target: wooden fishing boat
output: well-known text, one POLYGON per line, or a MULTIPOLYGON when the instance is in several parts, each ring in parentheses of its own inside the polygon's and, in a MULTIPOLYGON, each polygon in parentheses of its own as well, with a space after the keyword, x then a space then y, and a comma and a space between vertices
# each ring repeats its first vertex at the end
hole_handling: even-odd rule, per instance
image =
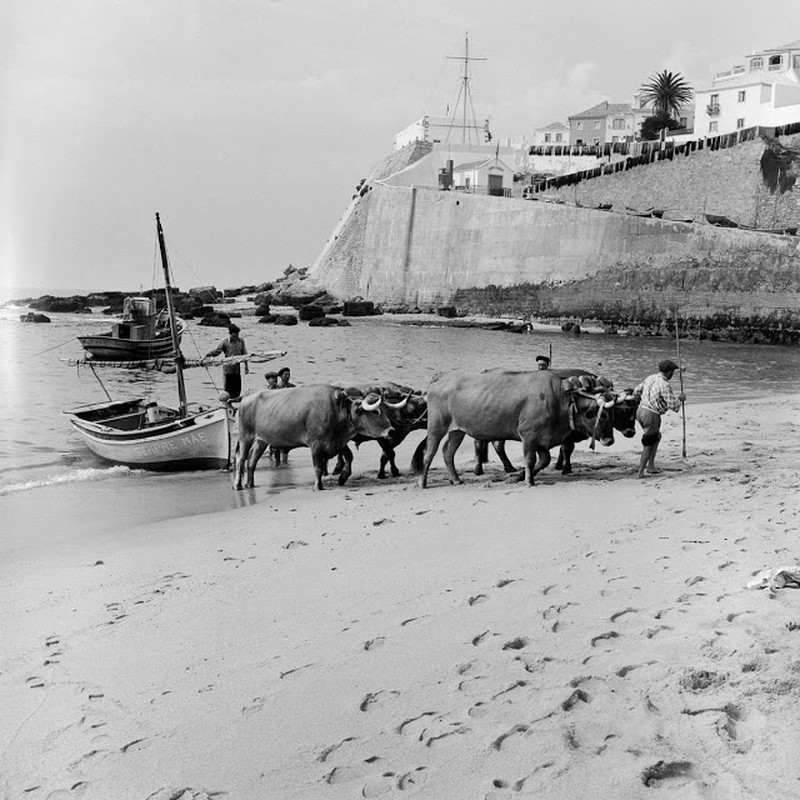
POLYGON ((175 354, 172 332, 172 327, 176 329, 178 344, 185 324, 180 318, 171 322, 168 310, 157 311, 154 297, 125 297, 122 320, 113 324, 111 330, 104 333, 93 335, 84 335, 77 337, 85 350, 95 359, 117 361, 159 358, 175 354))
POLYGON ((174 409, 141 397, 115 401, 107 394, 109 401, 80 407, 64 412, 90 449, 101 458, 107 461, 135 468, 158 470, 223 469, 228 467, 230 456, 230 425, 235 413, 226 396, 220 407, 194 405, 188 406, 183 371, 186 366, 206 366, 212 363, 252 360, 265 361, 286 354, 281 351, 265 354, 239 356, 227 359, 201 359, 193 362, 185 360, 181 354, 173 305, 169 266, 160 217, 156 213, 156 226, 165 283, 172 357, 135 361, 124 358, 116 362, 83 358, 76 363, 88 365, 97 376, 96 368, 158 369, 163 372, 177 375, 178 407, 174 409))
POLYGON ((735 228, 739 227, 736 222, 725 216, 721 215, 709 214, 708 213, 704 215, 709 224, 720 227, 735 228))

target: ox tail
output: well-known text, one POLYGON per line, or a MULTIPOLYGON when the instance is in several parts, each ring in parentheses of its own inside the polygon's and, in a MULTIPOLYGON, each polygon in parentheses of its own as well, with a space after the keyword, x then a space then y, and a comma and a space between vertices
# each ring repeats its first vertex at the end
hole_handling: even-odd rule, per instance
POLYGON ((427 437, 421 440, 412 456, 411 467, 412 474, 419 475, 423 472, 423 462, 427 439, 427 437))

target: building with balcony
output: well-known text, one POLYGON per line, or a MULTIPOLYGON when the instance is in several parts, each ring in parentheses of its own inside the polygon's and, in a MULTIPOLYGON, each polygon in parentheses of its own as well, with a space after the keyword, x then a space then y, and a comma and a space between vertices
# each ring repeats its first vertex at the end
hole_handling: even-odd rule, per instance
POLYGON ((700 137, 731 133, 741 129, 757 126, 772 127, 800 121, 800 39, 788 44, 751 53, 743 64, 735 65, 729 70, 716 74, 709 85, 696 89, 695 96, 696 117, 695 124, 695 136, 700 137))
POLYGON ((603 145, 607 143, 624 142, 633 142, 635 135, 634 116, 631 106, 626 103, 611 103, 604 101, 584 111, 569 117, 569 127, 570 143, 577 145, 603 145))

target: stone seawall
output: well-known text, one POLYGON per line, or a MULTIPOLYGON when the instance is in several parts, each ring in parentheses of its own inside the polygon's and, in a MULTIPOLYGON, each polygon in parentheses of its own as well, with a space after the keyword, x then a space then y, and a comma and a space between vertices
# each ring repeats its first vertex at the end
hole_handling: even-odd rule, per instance
POLYGON ((452 303, 468 313, 596 320, 609 325, 656 332, 677 312, 687 333, 771 341, 794 341, 800 328, 800 237, 714 227, 703 222, 685 223, 619 214, 617 208, 656 206, 690 211, 702 218, 697 208, 764 226, 800 224, 797 191, 770 191, 759 166, 766 144, 753 141, 742 146, 654 164, 558 190, 564 202, 574 195, 580 203, 613 202, 615 211, 600 211, 564 203, 550 203, 440 191, 427 187, 396 187, 373 181, 352 216, 353 223, 315 266, 313 277, 339 298, 359 296, 377 303, 433 304, 452 303))

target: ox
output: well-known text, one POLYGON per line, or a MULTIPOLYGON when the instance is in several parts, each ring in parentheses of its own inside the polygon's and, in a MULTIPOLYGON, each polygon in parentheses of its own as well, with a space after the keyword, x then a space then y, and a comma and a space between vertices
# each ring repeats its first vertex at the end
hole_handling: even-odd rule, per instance
MULTIPOLYGON (((383 397, 387 416, 393 427, 393 432, 390 436, 378 438, 360 434, 352 438, 357 447, 364 442, 375 439, 382 450, 377 478, 384 480, 387 476, 385 467, 389 466, 392 477, 400 477, 400 472, 396 465, 395 450, 412 431, 427 428, 427 403, 421 392, 390 382, 384 384, 348 388, 344 391, 350 396, 361 397, 378 394, 383 397)), ((340 455, 333 473, 338 475, 344 467, 344 458, 340 455)))
POLYGON ((337 387, 319 384, 292 388, 279 391, 263 390, 244 398, 239 409, 239 438, 235 456, 234 489, 242 489, 243 479, 245 488, 252 488, 254 472, 259 459, 268 445, 287 450, 299 447, 310 447, 315 473, 315 489, 322 489, 322 475, 326 473, 327 460, 342 453, 345 462, 338 484, 343 485, 351 474, 352 454, 346 444, 359 434, 374 438, 391 436, 393 428, 382 405, 382 398, 353 398, 337 387))
POLYGON ((548 371, 516 371, 496 370, 488 373, 472 374, 458 371, 445 374, 434 379, 428 388, 428 433, 423 459, 415 459, 414 467, 420 472, 419 486, 425 489, 430 464, 443 437, 449 434, 442 451, 450 481, 455 484, 462 483, 454 467, 454 455, 465 435, 488 441, 512 439, 522 442, 525 461, 525 477, 529 485, 534 485, 534 476, 550 463, 550 448, 560 445, 573 431, 595 438, 605 445, 613 444, 612 416, 610 409, 614 402, 600 395, 590 395, 563 386, 561 378, 548 371))
MULTIPOLYGON (((633 397, 630 389, 618 395, 613 408, 613 426, 627 438, 635 436, 635 422, 638 399, 633 397)), ((555 467, 565 475, 572 473, 571 458, 576 443, 586 440, 586 436, 573 431, 561 445, 555 467)), ((476 463, 473 474, 483 475, 483 466, 488 460, 488 442, 484 440, 476 440, 474 446, 476 463)), ((549 371, 563 379, 587 377, 594 383, 598 382, 598 376, 584 369, 552 369, 549 371)), ((507 457, 504 440, 496 440, 491 443, 507 474, 518 471, 507 457)), ((599 379, 608 389, 612 388, 611 382, 604 379, 599 379)))

